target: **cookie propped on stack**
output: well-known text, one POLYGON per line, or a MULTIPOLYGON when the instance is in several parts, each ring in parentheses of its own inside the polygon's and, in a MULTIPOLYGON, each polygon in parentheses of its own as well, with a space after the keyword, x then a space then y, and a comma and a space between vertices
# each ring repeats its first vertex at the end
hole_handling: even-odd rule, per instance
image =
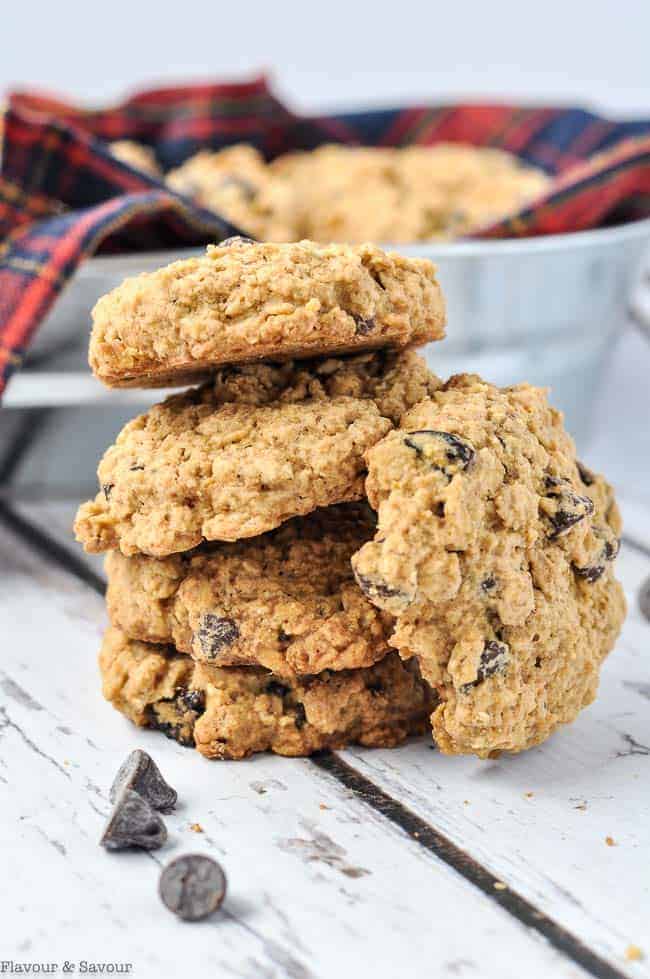
POLYGON ((208 254, 129 281, 97 302, 89 359, 98 377, 112 386, 156 386, 204 376, 204 385, 172 397, 126 425, 99 465, 100 493, 81 507, 75 525, 78 539, 92 552, 107 551, 108 603, 111 623, 99 658, 106 697, 137 724, 156 728, 210 757, 237 758, 265 749, 292 756, 352 742, 390 746, 425 728, 436 698, 414 663, 404 663, 388 643, 394 620, 365 597, 354 580, 350 558, 375 532, 374 516, 364 501, 365 453, 396 425, 404 412, 435 392, 440 383, 409 346, 444 335, 444 304, 431 262, 387 255, 372 246, 266 245, 237 238, 208 250, 208 254))
POLYGON ((403 657, 414 657, 441 700, 432 717, 435 741, 447 753, 474 753, 484 757, 503 750, 519 751, 544 741, 559 725, 572 721, 595 698, 601 663, 613 647, 626 613, 623 590, 612 574, 622 524, 610 485, 577 462, 574 443, 563 428, 562 416, 548 405, 545 391, 524 384, 500 390, 475 376, 465 375, 453 378, 403 416, 399 426, 368 452, 367 496, 379 515, 375 539, 363 545, 352 559, 357 582, 370 601, 396 618, 390 641, 403 657))

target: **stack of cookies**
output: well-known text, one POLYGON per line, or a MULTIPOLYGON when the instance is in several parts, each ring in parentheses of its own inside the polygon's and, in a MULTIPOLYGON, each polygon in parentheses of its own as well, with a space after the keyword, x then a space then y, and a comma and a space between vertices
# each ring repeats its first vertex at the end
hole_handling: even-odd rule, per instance
POLYGON ((202 382, 128 423, 99 465, 100 493, 79 509, 76 534, 89 552, 107 551, 109 627, 100 656, 104 695, 134 723, 158 729, 211 758, 240 758, 262 749, 295 756, 352 742, 391 747, 432 722, 436 741, 443 752, 485 755, 537 744, 594 698, 601 662, 614 643, 624 615, 624 597, 611 572, 621 527, 609 485, 577 463, 573 443, 541 390, 524 385, 502 391, 468 374, 442 383, 411 348, 444 336, 444 304, 431 262, 385 253, 372 245, 261 244, 237 237, 209 248, 207 254, 131 279, 97 302, 89 358, 97 377, 113 388, 202 382))

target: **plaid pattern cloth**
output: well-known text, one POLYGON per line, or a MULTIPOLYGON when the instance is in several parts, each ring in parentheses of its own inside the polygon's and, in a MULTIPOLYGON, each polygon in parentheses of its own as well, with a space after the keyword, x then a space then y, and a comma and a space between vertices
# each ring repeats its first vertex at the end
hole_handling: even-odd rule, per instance
POLYGON ((387 146, 453 141, 503 148, 540 167, 556 178, 548 194, 517 215, 482 231, 478 238, 525 236, 573 231, 650 216, 650 120, 616 123, 580 110, 484 105, 435 106, 305 117, 297 116, 280 103, 262 77, 243 84, 214 84, 158 89, 141 93, 113 108, 99 111, 80 109, 37 92, 11 92, 4 121, 4 142, 0 189, 0 397, 12 373, 18 369, 36 329, 82 260, 92 254, 199 245, 235 234, 238 230, 218 215, 198 207, 157 180, 113 158, 106 142, 128 138, 151 146, 164 170, 178 165, 202 147, 220 148, 242 140, 254 144, 268 158, 292 149, 311 149, 324 142, 387 146))

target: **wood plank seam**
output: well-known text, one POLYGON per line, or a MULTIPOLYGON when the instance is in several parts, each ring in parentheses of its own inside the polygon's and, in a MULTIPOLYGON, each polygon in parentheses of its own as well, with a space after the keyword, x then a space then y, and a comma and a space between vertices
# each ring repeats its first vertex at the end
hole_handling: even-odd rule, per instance
MULTIPOLYGON (((577 937, 517 892, 508 887, 502 888, 500 879, 451 840, 334 753, 326 752, 309 758, 311 763, 343 785, 363 802, 405 833, 409 839, 445 863, 526 927, 536 932, 558 951, 597 979, 627 979, 626 975, 589 948, 577 937)), ((101 595, 105 595, 105 581, 75 555, 38 526, 18 513, 5 501, 0 498, 0 522, 45 557, 101 595)), ((650 557, 650 551, 645 546, 626 539, 626 543, 650 557)))

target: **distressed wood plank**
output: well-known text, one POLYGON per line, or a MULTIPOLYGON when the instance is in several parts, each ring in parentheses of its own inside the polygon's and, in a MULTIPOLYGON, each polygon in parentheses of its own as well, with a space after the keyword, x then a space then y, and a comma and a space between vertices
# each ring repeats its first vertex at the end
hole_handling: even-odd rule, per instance
POLYGON ((4 638, 0 680, 0 784, 4 798, 0 816, 0 840, 5 858, 5 882, 2 898, 3 958, 61 960, 65 958, 133 962, 135 975, 172 977, 191 974, 302 979, 352 974, 388 978, 409 973, 519 978, 523 962, 528 976, 579 976, 582 970, 549 946, 310 762, 261 757, 246 763, 210 763, 153 733, 137 731, 102 703, 94 658, 105 616, 101 598, 3 533, 0 537, 0 633, 4 638), (106 790, 121 759, 137 744, 151 751, 181 795, 182 807, 168 819, 171 843, 157 854, 107 854, 96 845, 108 808, 106 790), (160 906, 155 892, 160 863, 184 851, 214 852, 229 874, 230 886, 224 912, 202 926, 179 923, 160 906), (199 822, 205 833, 195 835, 188 826, 199 822))

